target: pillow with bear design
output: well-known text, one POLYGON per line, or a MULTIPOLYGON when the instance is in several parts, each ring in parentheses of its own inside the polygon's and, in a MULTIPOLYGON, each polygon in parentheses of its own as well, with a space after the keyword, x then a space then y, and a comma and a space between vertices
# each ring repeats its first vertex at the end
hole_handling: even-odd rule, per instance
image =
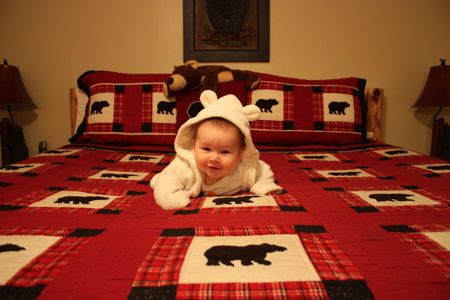
POLYGON ((87 71, 78 78, 78 87, 88 98, 83 109, 84 117, 77 128, 74 136, 69 140, 73 143, 98 143, 105 144, 109 143, 130 144, 173 145, 177 128, 176 123, 176 110, 175 99, 167 99, 163 93, 163 82, 168 78, 169 74, 132 74, 103 71, 87 71))
POLYGON ((320 143, 325 144, 350 143, 358 143, 365 140, 366 113, 367 109, 364 94, 365 80, 353 77, 339 79, 319 80, 308 80, 278 76, 260 73, 261 82, 256 89, 247 91, 247 104, 255 104, 261 109, 261 116, 259 120, 251 122, 251 126, 253 139, 256 144, 267 144, 288 145, 320 143))

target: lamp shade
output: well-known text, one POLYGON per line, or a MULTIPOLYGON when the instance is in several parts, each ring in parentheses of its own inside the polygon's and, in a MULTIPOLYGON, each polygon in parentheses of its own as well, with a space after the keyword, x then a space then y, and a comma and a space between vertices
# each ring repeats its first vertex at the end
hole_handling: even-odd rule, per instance
POLYGON ((446 106, 450 106, 450 66, 446 65, 443 59, 441 65, 431 67, 429 73, 427 81, 423 91, 420 97, 417 101, 413 106, 414 107, 439 106, 439 107, 446 106))
POLYGON ((17 67, 7 64, 6 59, 4 64, 0 65, 0 108, 10 108, 18 110, 25 109, 32 109, 36 107, 26 90, 21 77, 19 69, 17 67))

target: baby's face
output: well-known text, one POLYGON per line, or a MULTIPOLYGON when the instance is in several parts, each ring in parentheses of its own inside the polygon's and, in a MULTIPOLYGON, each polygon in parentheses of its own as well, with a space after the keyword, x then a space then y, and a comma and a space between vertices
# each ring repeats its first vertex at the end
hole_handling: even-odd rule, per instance
POLYGON ((218 126, 210 122, 204 122, 197 129, 197 134, 193 146, 193 152, 198 169, 204 174, 204 180, 206 184, 212 184, 224 177, 232 174, 238 165, 242 156, 244 150, 241 145, 239 133, 238 129, 233 126, 225 126, 227 127, 218 126))

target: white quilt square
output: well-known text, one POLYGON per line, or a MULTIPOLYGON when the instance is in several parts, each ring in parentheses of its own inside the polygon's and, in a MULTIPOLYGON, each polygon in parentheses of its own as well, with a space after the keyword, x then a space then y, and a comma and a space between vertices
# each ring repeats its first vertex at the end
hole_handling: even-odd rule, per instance
POLYGON ((90 106, 88 120, 89 118, 89 124, 104 123, 112 123, 114 116, 114 93, 98 93, 91 96, 90 102, 90 106))
POLYGON ((413 192, 409 190, 374 190, 372 191, 353 191, 350 192, 356 195, 373 206, 406 206, 429 205, 439 205, 440 203, 430 199, 420 194, 413 192))
POLYGON ((35 202, 30 205, 30 207, 42 207, 65 208, 84 208, 99 209, 105 207, 115 200, 118 196, 94 194, 76 191, 60 191, 47 197, 40 201, 35 202))
POLYGON ((327 178, 355 178, 370 177, 374 177, 373 175, 368 173, 361 169, 346 169, 342 170, 316 170, 316 172, 327 178))
POLYGON ((51 246, 57 242, 61 237, 54 236, 32 235, 2 235, 0 238, 0 285, 4 285, 21 269, 38 256, 47 250, 51 246))
POLYGON ((152 95, 152 123, 157 123, 176 124, 176 117, 177 113, 176 106, 176 102, 171 99, 167 99, 162 92, 154 92, 152 95))
POLYGON ((449 251, 450 251, 450 232, 448 231, 445 231, 441 232, 421 232, 429 238, 437 243, 449 251))
POLYGON ((429 171, 436 173, 450 173, 450 164, 446 163, 442 163, 438 164, 429 164, 413 165, 413 166, 424 170, 429 171))
POLYGON ((234 236, 194 237, 187 252, 181 269, 179 283, 216 283, 239 282, 263 282, 312 281, 320 281, 320 278, 309 258, 298 236, 294 234, 282 234, 278 235, 234 236))
POLYGON ((348 94, 334 93, 323 93, 323 102, 324 122, 354 122, 355 113, 353 96, 348 94))
POLYGON ((284 96, 283 91, 277 90, 261 89, 252 91, 252 103, 260 108, 261 112, 260 116, 258 120, 280 121, 284 121, 284 96))
POLYGON ((41 166, 45 164, 41 163, 30 163, 26 164, 22 163, 24 164, 13 164, 1 167, 0 168, 0 173, 20 173, 27 172, 33 169, 41 166))
POLYGON ((399 157, 404 156, 421 155, 418 153, 407 149, 397 148, 393 148, 389 149, 377 150, 373 151, 381 155, 389 157, 399 157))
POLYGON ((325 153, 312 153, 308 154, 295 154, 295 155, 299 160, 306 161, 304 160, 313 161, 339 161, 339 159, 335 156, 333 154, 325 153))

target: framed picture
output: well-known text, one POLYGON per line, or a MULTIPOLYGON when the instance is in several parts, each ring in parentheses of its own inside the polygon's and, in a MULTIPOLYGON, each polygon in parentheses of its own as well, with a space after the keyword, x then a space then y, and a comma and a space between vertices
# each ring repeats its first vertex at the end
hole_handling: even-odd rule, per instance
POLYGON ((193 59, 204 62, 213 62, 224 61, 233 62, 269 62, 269 0, 229 0, 225 1, 215 0, 183 0, 183 17, 184 61, 193 59))

